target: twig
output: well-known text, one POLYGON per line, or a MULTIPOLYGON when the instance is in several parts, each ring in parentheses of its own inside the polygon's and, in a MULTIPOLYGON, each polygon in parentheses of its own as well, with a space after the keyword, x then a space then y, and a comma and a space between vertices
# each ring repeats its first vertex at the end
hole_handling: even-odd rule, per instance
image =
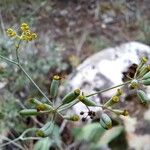
POLYGON ((130 83, 132 81, 128 81, 126 82, 121 84, 108 88, 104 89, 94 93, 88 95, 85 97, 90 97, 95 95, 98 94, 105 92, 109 90, 111 90, 121 86, 123 86, 130 83))
POLYGON ((27 134, 29 132, 39 130, 36 128, 30 128, 26 130, 17 138, 8 142, 1 145, 0 144, 0 148, 1 148, 9 144, 15 144, 13 143, 17 144, 15 142, 19 141, 20 140, 32 140, 30 139, 35 140, 41 139, 42 138, 34 137, 24 137, 26 133, 27 134))
POLYGON ((19 47, 21 43, 21 39, 20 39, 18 44, 15 50, 16 51, 16 55, 18 64, 20 64, 19 56, 18 49, 19 51, 19 47))
MULTIPOLYGON (((21 150, 25 150, 22 146, 16 143, 18 140, 19 139, 15 140, 17 139, 13 140, 12 140, 6 137, 0 136, 0 138, 5 140, 8 141, 6 145, 10 144, 12 144, 21 149, 21 150)), ((0 145, 1 148, 2 146, 3 145, 0 145)), ((4 145, 4 143, 3 146, 6 146, 4 145)))
POLYGON ((46 99, 52 106, 52 102, 50 100, 43 92, 39 87, 33 80, 30 76, 24 69, 20 64, 18 65, 21 70, 23 71, 26 76, 33 84, 38 90, 46 99))
POLYGON ((48 102, 52 105, 52 102, 50 100, 43 92, 39 87, 33 80, 30 76, 24 69, 21 64, 13 60, 11 60, 1 55, 0 54, 0 58, 4 59, 5 60, 18 66, 24 73, 27 77, 38 90, 43 96, 44 97, 45 97, 48 102))
POLYGON ((0 58, 4 59, 5 60, 18 66, 18 63, 16 61, 12 60, 9 59, 1 55, 0 54, 0 58))

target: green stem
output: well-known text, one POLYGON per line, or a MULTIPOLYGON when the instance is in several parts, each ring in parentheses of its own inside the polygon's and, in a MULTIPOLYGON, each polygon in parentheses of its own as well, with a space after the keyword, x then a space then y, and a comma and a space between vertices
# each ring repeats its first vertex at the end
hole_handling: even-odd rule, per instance
POLYGON ((27 140, 38 140, 43 138, 37 137, 26 137, 21 139, 22 141, 27 140))
POLYGON ((123 86, 130 83, 132 81, 127 81, 127 82, 114 86, 113 87, 104 89, 94 93, 88 95, 85 97, 90 97, 95 95, 98 94, 105 92, 109 90, 111 90, 121 86, 123 86))
POLYGON ((38 128, 30 128, 26 130, 17 138, 22 139, 23 139, 26 133, 27 134, 29 132, 38 130, 38 128))
POLYGON ((19 49, 20 43, 21 45, 21 40, 19 40, 19 42, 16 49, 15 48, 17 60, 18 64, 20 64, 19 55, 18 51, 19 49))
POLYGON ((136 78, 139 70, 144 64, 141 62, 136 69, 136 71, 134 75, 134 80, 136 78))
POLYGON ((1 58, 9 62, 18 66, 18 62, 11 60, 1 55, 0 54, 0 58, 1 58))
POLYGON ((24 73, 27 77, 38 90, 46 99, 52 106, 52 102, 50 100, 43 92, 39 87, 33 80, 29 75, 20 64, 18 65, 19 67, 24 73))
POLYGON ((53 134, 54 129, 55 125, 54 126, 56 115, 56 111, 53 115, 51 120, 52 132, 51 134, 53 134))
POLYGON ((21 65, 21 64, 15 61, 9 59, 1 55, 0 54, 0 58, 1 58, 9 62, 18 66, 24 73, 27 77, 38 90, 43 96, 44 97, 45 97, 48 102, 52 105, 52 102, 50 100, 43 92, 33 80, 29 75, 24 69, 21 65))
POLYGON ((13 144, 21 139, 19 137, 15 139, 5 143, 1 145, 0 144, 0 148, 1 148, 9 144, 13 144))
POLYGON ((57 112, 60 112, 70 108, 75 105, 79 102, 81 101, 78 100, 76 100, 68 104, 62 105, 60 105, 60 106, 55 109, 59 111, 57 112))
POLYGON ((20 140, 27 140, 36 139, 40 139, 36 137, 24 137, 25 135, 26 134, 31 131, 35 131, 39 129, 36 128, 30 128, 26 130, 17 138, 8 142, 1 145, 0 144, 0 148, 5 146, 9 144, 16 144, 14 143, 20 140))
POLYGON ((24 69, 20 63, 18 51, 19 47, 21 43, 21 40, 20 40, 16 49, 16 55, 18 63, 19 68, 22 70, 27 77, 38 90, 46 99, 51 105, 53 105, 49 98, 47 97, 39 87, 33 80, 29 75, 24 69))
POLYGON ((107 107, 103 105, 99 107, 103 107, 101 108, 106 109, 114 113, 113 109, 109 108, 111 107, 107 107))

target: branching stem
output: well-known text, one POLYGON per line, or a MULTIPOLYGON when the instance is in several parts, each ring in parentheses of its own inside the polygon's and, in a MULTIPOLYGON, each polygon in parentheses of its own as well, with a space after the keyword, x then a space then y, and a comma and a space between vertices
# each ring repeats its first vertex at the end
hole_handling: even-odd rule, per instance
POLYGON ((16 55, 18 64, 20 64, 19 55, 18 51, 21 43, 21 40, 19 40, 19 42, 15 50, 16 51, 16 55))
POLYGON ((90 97, 104 92, 114 89, 118 87, 123 86, 130 83, 132 81, 128 81, 126 82, 121 84, 108 88, 101 90, 91 94, 87 95, 86 96, 86 97, 90 97))
MULTIPOLYGON (((9 144, 13 144, 16 145, 15 143, 20 140, 31 140, 32 139, 32 140, 37 140, 42 138, 38 138, 38 137, 24 137, 26 133, 27 134, 28 132, 31 132, 31 131, 36 131, 36 130, 39 130, 37 128, 30 128, 26 130, 17 138, 8 142, 7 142, 1 145, 0 145, 0 148, 4 147, 5 146, 9 144)), ((18 144, 17 145, 18 145, 18 144)))
POLYGON ((1 58, 9 62, 18 66, 18 63, 16 61, 12 60, 9 59, 1 55, 0 54, 0 58, 1 58))
POLYGON ((52 106, 52 102, 50 100, 43 92, 39 87, 33 80, 30 76, 20 64, 18 65, 19 67, 23 72, 26 76, 38 90, 44 97, 45 99, 46 97, 46 99, 52 106))
MULTIPOLYGON (((1 55, 0 54, 0 58, 1 58, 9 62, 18 66, 23 72, 26 76, 38 90, 43 96, 43 97, 47 98, 46 99, 50 104, 51 106, 52 104, 52 102, 50 100, 43 92, 39 87, 30 76, 25 70, 20 63, 13 60, 11 60, 1 55)), ((18 58, 19 58, 19 57, 18 56, 18 58)))

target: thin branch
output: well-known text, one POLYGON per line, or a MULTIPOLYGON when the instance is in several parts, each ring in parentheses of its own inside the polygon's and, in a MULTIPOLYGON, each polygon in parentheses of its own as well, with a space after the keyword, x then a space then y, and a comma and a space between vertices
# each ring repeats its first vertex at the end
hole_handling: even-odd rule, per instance
POLYGON ((5 143, 1 145, 0 144, 0 148, 1 148, 7 145, 12 144, 20 146, 21 145, 19 145, 16 143, 14 143, 20 140, 21 139, 17 138, 13 140, 8 140, 10 141, 5 143))
MULTIPOLYGON (((35 137, 24 137, 26 133, 27 135, 28 132, 35 131, 38 129, 36 128, 30 128, 26 130, 19 136, 19 137, 15 139, 5 143, 1 145, 0 144, 0 148, 1 148, 9 144, 13 144, 16 145, 16 144, 21 147, 21 146, 14 142, 16 142, 20 140, 32 140, 30 139, 34 140, 32 139, 36 140, 41 138, 35 137)), ((24 149, 23 148, 23 150, 24 150, 24 149)))
POLYGON ((7 58, 1 55, 0 54, 0 58, 4 59, 5 60, 18 66, 18 63, 15 61, 7 58))
POLYGON ((16 51, 16 55, 18 64, 20 64, 19 56, 18 49, 19 51, 19 47, 21 43, 21 39, 20 39, 18 44, 15 50, 16 51))
POLYGON ((21 42, 21 41, 20 39, 17 47, 15 51, 16 51, 16 55, 19 68, 22 70, 27 77, 38 90, 46 99, 51 105, 53 105, 49 98, 47 97, 39 87, 33 80, 29 75, 24 69, 20 63, 19 57, 19 53, 18 52, 21 42))
POLYGON ((29 132, 39 130, 36 128, 30 128, 26 130, 17 138, 23 139, 24 136, 29 132))
POLYGON ((52 106, 52 102, 50 100, 43 92, 39 87, 33 80, 30 76, 24 69, 20 64, 18 65, 21 70, 23 71, 26 76, 38 90, 46 99, 52 106))
POLYGON ((88 95, 85 97, 90 97, 104 92, 114 89, 118 87, 123 86, 130 83, 132 81, 128 81, 126 82, 121 84, 108 88, 104 89, 94 93, 88 95))
POLYGON ((27 77, 33 84, 38 90, 46 99, 52 106, 52 102, 50 100, 43 92, 33 80, 29 75, 20 64, 20 63, 17 62, 9 59, 1 55, 0 54, 0 58, 1 58, 9 62, 18 66, 24 73, 27 77))

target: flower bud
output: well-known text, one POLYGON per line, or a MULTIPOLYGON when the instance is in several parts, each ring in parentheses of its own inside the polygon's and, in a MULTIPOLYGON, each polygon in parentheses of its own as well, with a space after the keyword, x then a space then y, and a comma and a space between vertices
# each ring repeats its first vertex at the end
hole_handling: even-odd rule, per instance
POLYGON ((145 65, 148 60, 148 58, 147 57, 143 57, 142 56, 141 61, 138 67, 138 74, 140 72, 142 67, 143 67, 144 63, 145 65))
POLYGON ((109 129, 112 128, 112 120, 111 119, 107 114, 103 113, 101 116, 100 121, 101 126, 105 129, 109 129))
POLYGON ((43 103, 47 111, 48 110, 52 110, 53 112, 54 108, 50 105, 45 103, 43 103))
POLYGON ((39 105, 43 103, 41 102, 35 98, 32 98, 28 99, 28 101, 29 103, 35 105, 39 105))
POLYGON ((89 100, 86 96, 80 95, 79 98, 80 101, 87 106, 97 106, 97 104, 93 101, 89 100))
POLYGON ((57 94, 58 94, 58 90, 60 83, 60 78, 61 80, 60 76, 56 75, 53 77, 53 78, 50 88, 50 94, 51 98, 56 98, 57 94))
POLYGON ((72 121, 79 121, 80 119, 80 117, 78 115, 74 114, 75 115, 68 116, 64 116, 64 120, 65 119, 72 121))
POLYGON ((39 115, 40 113, 35 109, 24 109, 19 112, 21 114, 19 115, 26 116, 30 116, 39 115))
POLYGON ((55 110, 52 108, 53 107, 45 103, 43 103, 40 101, 34 98, 32 98, 28 100, 30 104, 32 104, 34 107, 35 108, 39 111, 50 110, 55 110))
POLYGON ((47 122, 45 125, 36 132, 36 135, 40 137, 45 137, 49 136, 52 132, 52 125, 51 127, 52 123, 53 122, 47 122))
POLYGON ((148 60, 148 58, 144 56, 143 56, 141 60, 142 64, 145 64, 148 60))
POLYGON ((114 104, 119 102, 119 97, 118 96, 114 96, 103 105, 106 107, 108 107, 114 105, 114 104))
POLYGON ((119 115, 128 116, 129 114, 127 110, 124 110, 114 109, 112 110, 115 114, 119 115))
POLYGON ((36 106, 37 111, 44 111, 49 110, 54 111, 54 108, 51 106, 45 103, 43 103, 36 106))
POLYGON ((123 93, 124 92, 120 89, 117 89, 116 96, 118 96, 118 97, 122 95, 123 93))
POLYGON ((77 98, 80 94, 80 89, 77 89, 69 93, 62 99, 62 103, 63 105, 71 102, 77 98))
POLYGON ((140 78, 144 76, 144 75, 150 71, 150 65, 146 65, 148 66, 144 66, 142 67, 140 72, 139 73, 138 77, 140 78))
POLYGON ((36 106, 37 111, 42 111, 47 110, 47 109, 46 105, 42 104, 40 104, 36 106))
POLYGON ((143 104, 145 104, 150 102, 150 100, 147 96, 145 92, 141 90, 137 90, 137 95, 143 104))
POLYGON ((143 80, 150 79, 150 72, 149 72, 145 74, 142 78, 143 80))
POLYGON ((150 84, 150 79, 145 79, 147 80, 142 80, 142 82, 145 86, 149 86, 150 84))
POLYGON ((129 85, 130 90, 131 89, 135 89, 138 88, 139 84, 137 80, 135 79, 133 79, 129 85))

